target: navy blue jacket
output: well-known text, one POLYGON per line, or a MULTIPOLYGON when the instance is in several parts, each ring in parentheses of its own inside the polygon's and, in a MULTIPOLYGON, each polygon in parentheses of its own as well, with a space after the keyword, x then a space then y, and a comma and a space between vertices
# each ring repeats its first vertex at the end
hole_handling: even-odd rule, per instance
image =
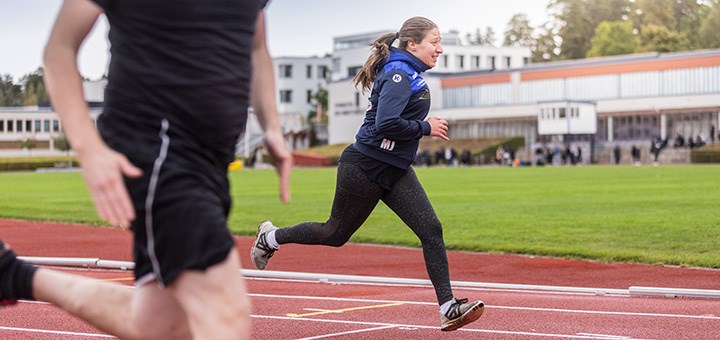
POLYGON ((370 98, 370 106, 367 112, 363 123, 356 135, 355 149, 367 156, 402 169, 407 169, 412 163, 416 155, 420 139, 431 132, 430 124, 424 120, 429 112, 431 102, 429 88, 420 74, 430 68, 406 50, 391 47, 391 52, 387 59, 379 65, 378 75, 373 85, 370 98))

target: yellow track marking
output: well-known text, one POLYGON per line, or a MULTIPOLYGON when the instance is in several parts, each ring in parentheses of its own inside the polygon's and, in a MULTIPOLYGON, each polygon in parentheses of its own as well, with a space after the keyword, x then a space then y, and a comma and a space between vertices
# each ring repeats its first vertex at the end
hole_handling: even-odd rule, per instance
POLYGON ((285 314, 289 317, 302 317, 320 315, 325 314, 340 313, 359 310, 388 307, 395 306, 405 304, 402 302, 398 302, 394 303, 377 305, 358 307, 335 310, 332 310, 317 312, 302 314, 291 313, 285 314))
POLYGON ((103 279, 103 281, 132 281, 135 279, 132 277, 127 277, 125 278, 119 278, 103 279))

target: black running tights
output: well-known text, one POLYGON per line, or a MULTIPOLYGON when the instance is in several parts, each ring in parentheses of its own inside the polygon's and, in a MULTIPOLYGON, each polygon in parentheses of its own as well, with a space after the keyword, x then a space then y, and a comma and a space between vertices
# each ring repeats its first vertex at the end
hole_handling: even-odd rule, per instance
POLYGON ((412 167, 395 183, 392 190, 388 191, 369 179, 357 164, 340 162, 338 168, 336 190, 329 219, 325 222, 304 222, 291 227, 278 229, 275 234, 278 244, 292 243, 340 247, 346 243, 353 234, 366 220, 377 204, 381 200, 401 218, 421 240, 427 272, 435 290, 438 301, 441 305, 453 298, 449 277, 448 262, 442 232, 442 226, 431 204, 412 167))

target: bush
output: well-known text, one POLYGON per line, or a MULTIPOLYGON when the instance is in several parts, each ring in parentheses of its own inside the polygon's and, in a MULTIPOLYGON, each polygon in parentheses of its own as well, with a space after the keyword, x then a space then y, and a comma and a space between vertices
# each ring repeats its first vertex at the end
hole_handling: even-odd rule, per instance
POLYGON ((0 159, 0 171, 33 171, 42 168, 67 168, 71 163, 73 167, 79 166, 76 160, 62 157, 56 158, 14 158, 0 159))
POLYGON ((690 158, 692 163, 720 163, 720 144, 710 144, 712 145, 707 145, 700 148, 696 148, 691 150, 690 158))

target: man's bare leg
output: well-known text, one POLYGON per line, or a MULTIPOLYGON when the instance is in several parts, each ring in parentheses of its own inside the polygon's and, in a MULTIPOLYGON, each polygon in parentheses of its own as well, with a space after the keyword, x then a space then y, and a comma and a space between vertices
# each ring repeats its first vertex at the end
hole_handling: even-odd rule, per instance
POLYGON ((209 268, 205 271, 186 271, 168 288, 186 312, 190 329, 195 337, 201 339, 247 339, 250 335, 250 317, 251 310, 244 279, 241 274, 237 250, 233 248, 226 259, 222 262, 209 268))
POLYGON ((185 313, 173 296, 153 283, 147 284, 137 289, 119 284, 64 273, 44 268, 38 268, 33 283, 33 292, 36 300, 50 302, 71 314, 85 320, 99 329, 123 339, 146 339, 161 338, 188 339, 192 338, 185 313))

